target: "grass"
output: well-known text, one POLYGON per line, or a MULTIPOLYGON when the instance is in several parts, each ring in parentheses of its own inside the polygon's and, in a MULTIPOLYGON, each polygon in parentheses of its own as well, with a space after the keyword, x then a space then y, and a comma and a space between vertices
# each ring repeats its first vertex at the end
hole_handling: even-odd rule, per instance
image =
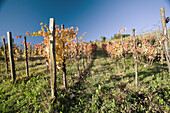
MULTIPOLYGON (((57 91, 58 95, 57 100, 54 106, 56 112, 61 112, 65 113, 72 112, 85 112, 94 113, 99 112, 103 113, 108 112, 112 113, 123 112, 170 112, 170 102, 169 97, 170 93, 169 88, 169 78, 167 70, 158 71, 151 67, 146 67, 143 65, 138 65, 138 79, 139 83, 137 88, 135 88, 134 75, 133 60, 131 57, 127 57, 126 62, 127 67, 126 74, 122 74, 123 70, 122 60, 119 60, 120 64, 120 74, 118 71, 116 65, 115 60, 109 57, 99 48, 98 48, 95 56, 89 61, 85 71, 86 72, 82 72, 82 79, 77 81, 76 74, 76 68, 75 63, 68 64, 67 69, 67 81, 69 86, 67 90, 63 89, 61 72, 58 73, 57 78, 57 91)), ((50 101, 50 94, 51 96, 50 87, 50 74, 46 71, 45 60, 40 61, 36 60, 37 61, 30 61, 30 69, 31 77, 29 78, 25 76, 25 65, 23 61, 17 62, 16 68, 17 72, 17 79, 15 84, 11 84, 10 80, 9 73, 7 78, 3 76, 7 76, 5 69, 5 63, 1 61, 1 65, 3 65, 0 75, 0 105, 1 107, 0 112, 40 112, 50 112, 52 103, 50 101)), ((82 64, 79 65, 82 67, 82 64)))

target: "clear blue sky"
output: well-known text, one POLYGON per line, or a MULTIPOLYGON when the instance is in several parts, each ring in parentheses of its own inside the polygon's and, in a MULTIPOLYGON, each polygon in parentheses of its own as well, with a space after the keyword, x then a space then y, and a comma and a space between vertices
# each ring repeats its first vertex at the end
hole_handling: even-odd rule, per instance
MULTIPOLYGON (((26 31, 32 32, 40 30, 40 23, 42 22, 48 24, 51 17, 55 18, 57 24, 65 24, 65 28, 73 26, 74 27, 79 27, 80 35, 85 32, 87 32, 83 39, 87 42, 91 40, 94 41, 97 39, 100 39, 100 36, 106 36, 107 39, 109 39, 123 27, 127 27, 127 31, 122 33, 131 34, 131 29, 135 27, 137 34, 150 30, 153 26, 155 24, 161 25, 160 8, 165 7, 166 16, 170 16, 170 0, 0 0, 0 36, 5 36, 6 38, 7 31, 11 31, 14 37, 17 35, 25 35, 26 31)), ((34 44, 39 43, 44 39, 40 37, 28 37, 28 42, 32 42, 34 44)), ((15 39, 15 43, 19 43, 24 39, 15 39)), ((168 23, 166 27, 170 27, 170 23, 168 23)), ((159 29, 156 27, 154 30, 159 29)))

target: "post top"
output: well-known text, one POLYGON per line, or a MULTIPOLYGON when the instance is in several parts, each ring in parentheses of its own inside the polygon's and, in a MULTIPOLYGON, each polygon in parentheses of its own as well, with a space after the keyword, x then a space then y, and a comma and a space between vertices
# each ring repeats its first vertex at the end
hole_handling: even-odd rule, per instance
POLYGON ((54 18, 50 18, 50 20, 54 20, 54 18))
POLYGON ((11 37, 12 35, 12 34, 9 30, 7 33, 7 37, 11 37))
POLYGON ((165 7, 161 7, 163 8, 160 8, 160 10, 165 10, 165 7))
POLYGON ((8 31, 7 34, 10 34, 11 32, 12 31, 8 31))
POLYGON ((61 28, 64 29, 64 24, 61 24, 61 28))

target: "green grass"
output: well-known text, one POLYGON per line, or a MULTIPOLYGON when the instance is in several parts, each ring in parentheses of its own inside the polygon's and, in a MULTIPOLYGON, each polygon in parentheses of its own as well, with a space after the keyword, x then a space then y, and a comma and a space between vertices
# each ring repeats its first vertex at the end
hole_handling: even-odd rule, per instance
MULTIPOLYGON (((133 65, 134 60, 130 57, 127 57, 126 62, 127 67, 126 74, 123 74, 123 70, 122 59, 119 60, 120 68, 120 74, 118 71, 116 65, 115 60, 108 57, 99 47, 96 54, 92 59, 88 61, 88 65, 86 67, 86 71, 82 73, 82 79, 78 80, 76 77, 76 66, 74 62, 67 65, 67 77, 68 87, 67 91, 63 89, 61 72, 57 73, 57 91, 58 95, 57 100, 54 106, 56 112, 61 112, 65 113, 72 112, 84 112, 95 113, 99 112, 103 113, 108 112, 112 113, 123 112, 168 112, 170 109, 170 102, 169 98, 170 94, 169 87, 169 76, 167 70, 156 70, 155 68, 142 65, 138 65, 138 79, 139 83, 137 89, 135 86, 134 77, 135 77, 133 65)), ((9 75, 5 74, 6 72, 5 67, 5 63, 1 61, 0 64, 4 66, 1 69, 0 78, 0 105, 1 107, 0 112, 32 112, 50 112, 51 107, 50 96, 51 92, 50 89, 50 74, 46 71, 45 60, 40 61, 29 62, 30 68, 31 77, 27 78, 25 74, 25 63, 22 61, 16 63, 17 77, 15 84, 11 84, 9 75), (21 81, 21 77, 23 77, 21 81)), ((82 64, 80 64, 81 70, 82 72, 82 64)))

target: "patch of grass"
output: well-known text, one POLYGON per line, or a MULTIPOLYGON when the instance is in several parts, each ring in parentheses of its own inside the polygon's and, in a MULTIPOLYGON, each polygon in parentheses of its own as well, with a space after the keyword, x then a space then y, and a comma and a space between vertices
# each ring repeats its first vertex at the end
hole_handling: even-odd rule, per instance
MULTIPOLYGON (((71 62, 67 66, 67 78, 68 88, 66 91, 63 87, 62 72, 57 73, 57 94, 58 92, 56 104, 55 102, 54 106, 55 112, 61 112, 65 113, 72 112, 87 112, 91 113, 102 112, 108 112, 112 113, 123 112, 168 112, 170 109, 169 94, 170 96, 169 87, 169 78, 167 70, 156 70, 152 67, 142 65, 138 65, 138 88, 135 87, 135 82, 134 63, 134 59, 130 56, 126 56, 126 73, 123 73, 123 66, 121 58, 119 61, 120 69, 120 73, 118 73, 115 61, 115 59, 111 59, 99 46, 96 53, 96 55, 90 60, 89 60, 84 73, 82 70, 82 65, 81 60, 79 60, 82 78, 79 80, 76 75, 76 64, 71 62)), ((45 60, 39 61, 33 60, 35 61, 30 61, 30 77, 25 77, 25 65, 24 61, 19 61, 16 66, 17 70, 17 79, 15 84, 10 83, 10 72, 8 75, 9 77, 4 77, 8 74, 5 74, 5 63, 1 61, 2 67, 0 74, 0 105, 1 107, 0 112, 50 112, 51 108, 50 95, 51 95, 50 80, 50 76, 46 69, 45 60)), ((152 64, 156 66, 156 63, 152 64)))

